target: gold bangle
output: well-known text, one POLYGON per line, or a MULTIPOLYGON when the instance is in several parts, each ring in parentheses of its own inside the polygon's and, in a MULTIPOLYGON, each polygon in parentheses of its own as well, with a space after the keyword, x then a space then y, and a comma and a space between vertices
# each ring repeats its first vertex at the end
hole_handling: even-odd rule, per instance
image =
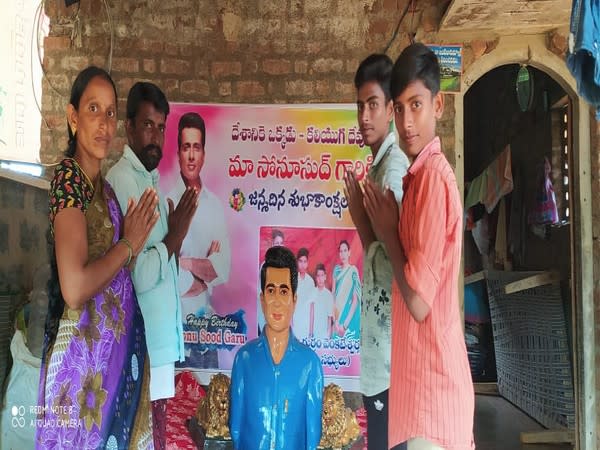
POLYGON ((126 264, 125 262, 125 266, 129 265, 133 256, 133 248, 130 242, 126 238, 123 238, 119 239, 118 243, 121 242, 125 244, 127 246, 128 250, 128 258, 126 264))

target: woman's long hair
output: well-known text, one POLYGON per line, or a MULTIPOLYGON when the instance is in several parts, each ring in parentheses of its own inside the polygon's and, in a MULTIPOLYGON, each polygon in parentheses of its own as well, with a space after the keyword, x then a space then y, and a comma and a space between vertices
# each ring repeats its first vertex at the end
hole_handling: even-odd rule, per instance
MULTIPOLYGON (((53 345, 57 335, 60 319, 64 311, 65 302, 61 291, 58 272, 55 250, 54 236, 49 226, 46 236, 48 245, 48 253, 50 260, 50 278, 47 283, 48 303, 48 309, 45 326, 45 333, 44 346, 42 358, 45 359, 49 348, 53 345)), ((115 93, 115 98, 117 98, 117 93, 115 85, 111 77, 105 70, 95 66, 89 66, 78 74, 72 86, 69 103, 77 110, 79 109, 81 97, 89 84, 95 77, 100 77, 111 83, 115 93)), ((64 153, 66 157, 74 157, 76 152, 77 142, 77 138, 76 133, 73 133, 68 122, 67 124, 68 134, 69 138, 68 143, 68 147, 64 153)))

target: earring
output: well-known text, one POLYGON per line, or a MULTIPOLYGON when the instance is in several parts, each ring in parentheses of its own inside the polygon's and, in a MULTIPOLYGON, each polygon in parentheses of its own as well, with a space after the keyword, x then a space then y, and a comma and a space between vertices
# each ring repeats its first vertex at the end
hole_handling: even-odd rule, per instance
POLYGON ((76 126, 72 126, 71 129, 72 135, 75 135, 76 133, 76 126))

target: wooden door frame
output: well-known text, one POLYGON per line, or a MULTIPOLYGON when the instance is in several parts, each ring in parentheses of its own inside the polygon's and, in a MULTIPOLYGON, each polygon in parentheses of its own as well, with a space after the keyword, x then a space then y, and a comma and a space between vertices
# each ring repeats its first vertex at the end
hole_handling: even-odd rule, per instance
POLYGON ((595 450, 597 437, 596 422, 596 390, 595 371, 596 367, 595 312, 593 297, 593 260, 590 123, 590 106, 577 95, 575 81, 568 70, 564 60, 546 49, 546 35, 520 36, 503 36, 494 50, 476 60, 463 72, 461 92, 454 98, 455 116, 455 136, 456 176, 460 191, 464 193, 464 97, 468 90, 480 77, 497 67, 508 64, 527 64, 546 72, 563 88, 572 101, 573 109, 573 177, 572 222, 572 235, 571 246, 574 257, 571 263, 572 282, 571 286, 573 319, 573 355, 576 416, 575 450, 595 450))

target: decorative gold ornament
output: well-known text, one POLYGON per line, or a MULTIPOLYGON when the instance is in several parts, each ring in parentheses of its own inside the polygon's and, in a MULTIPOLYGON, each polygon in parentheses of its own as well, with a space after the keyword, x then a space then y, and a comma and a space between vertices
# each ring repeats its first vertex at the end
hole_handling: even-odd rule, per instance
POLYGON ((230 378, 222 373, 218 373, 212 377, 207 390, 207 395, 200 400, 196 415, 199 423, 203 428, 205 432, 205 436, 209 438, 222 438, 229 439, 231 438, 228 424, 229 420, 230 379, 230 378))
POLYGON ((344 447, 354 442, 360 435, 360 429, 354 413, 350 408, 345 407, 342 388, 337 385, 332 383, 325 387, 323 395, 322 426, 321 440, 317 448, 326 449, 340 450, 344 447))

